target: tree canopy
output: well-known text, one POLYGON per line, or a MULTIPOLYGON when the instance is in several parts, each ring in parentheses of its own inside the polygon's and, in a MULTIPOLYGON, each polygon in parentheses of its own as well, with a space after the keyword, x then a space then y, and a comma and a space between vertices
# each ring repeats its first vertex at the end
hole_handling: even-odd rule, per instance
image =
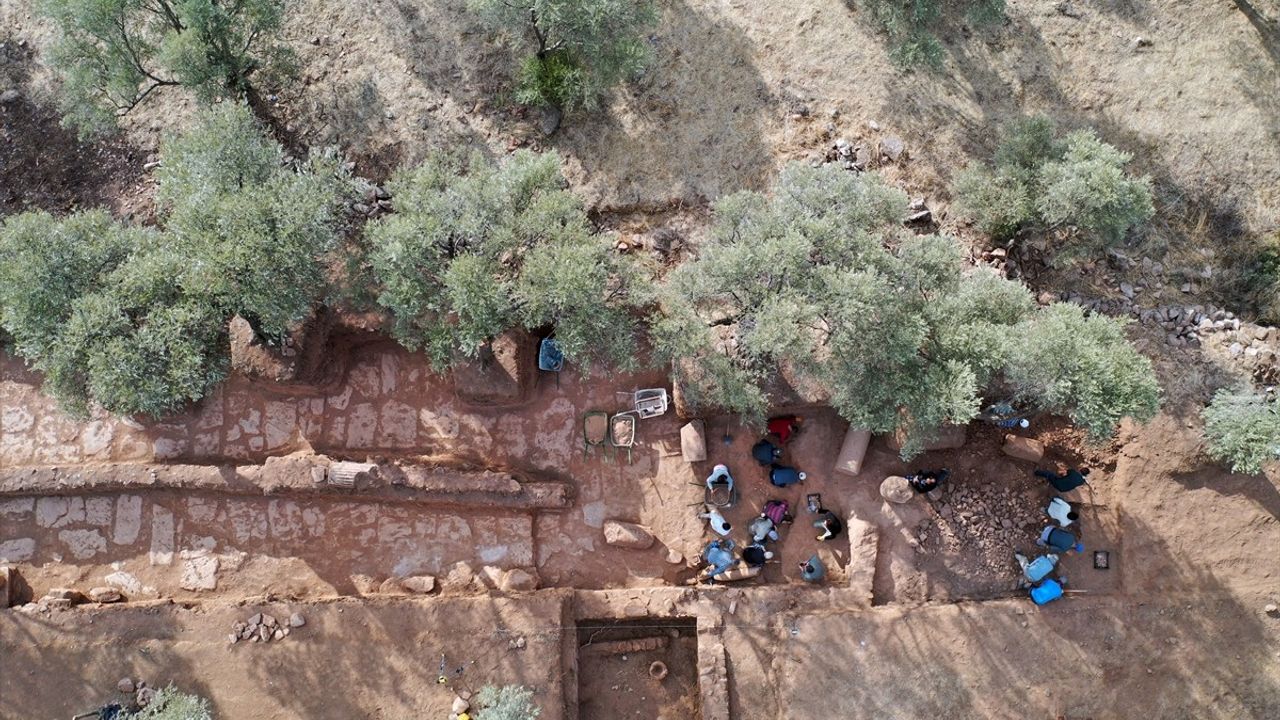
POLYGON ((1262 394, 1249 389, 1237 390, 1223 389, 1215 394, 1210 405, 1202 411, 1210 456, 1228 465, 1233 472, 1256 474, 1262 472, 1264 465, 1280 457, 1280 406, 1272 393, 1262 394))
POLYGON ((62 106, 67 123, 86 133, 113 126, 116 116, 127 113, 161 88, 175 86, 187 87, 205 102, 220 97, 242 98, 250 88, 250 76, 266 67, 278 66, 287 59, 287 52, 274 41, 283 19, 285 0, 206 0, 199 2, 180 0, 41 0, 39 7, 58 27, 58 37, 49 58, 63 80, 62 106))
POLYGON ((657 12, 652 0, 469 0, 469 5, 491 28, 531 39, 533 53, 522 64, 518 74, 517 98, 523 105, 552 106, 565 109, 595 108, 606 91, 614 85, 635 78, 652 61, 652 51, 645 35, 657 22, 657 12))
POLYGON ((1092 130, 1079 130, 1060 137, 1050 119, 1039 116, 1016 120, 1006 127, 992 166, 980 164, 969 167, 957 177, 955 191, 961 209, 997 240, 1007 240, 1025 228, 1043 231, 1062 230, 1067 241, 1061 251, 1068 255, 1093 253, 1123 240, 1128 230, 1145 222, 1154 214, 1149 177, 1133 177, 1124 171, 1132 157, 1101 141, 1092 130))
POLYGON ((298 163, 286 162, 281 146, 267 136, 244 105, 226 103, 210 109, 195 130, 169 139, 163 147, 157 200, 171 247, 191 260, 183 272, 185 285, 199 289, 227 313, 240 315, 269 337, 279 337, 307 315, 325 293, 328 253, 334 248, 339 228, 340 201, 353 188, 334 154, 321 151, 298 163))
POLYGON ((225 377, 228 363, 227 322, 240 313, 269 335, 283 333, 306 315, 324 292, 325 255, 337 231, 336 206, 345 182, 331 158, 319 158, 296 167, 283 163, 279 146, 267 139, 243 107, 231 106, 212 113, 205 124, 164 145, 160 192, 164 229, 127 227, 100 211, 83 212, 60 219, 38 212, 9 217, 0 227, 0 324, 12 337, 16 352, 45 374, 47 390, 70 410, 84 414, 93 403, 116 413, 163 416, 201 397, 225 377))
POLYGON ((644 297, 634 267, 592 231, 580 201, 565 188, 558 155, 520 151, 497 166, 476 155, 467 160, 435 153, 417 167, 397 173, 390 184, 396 213, 368 225, 369 261, 382 288, 377 301, 392 314, 392 334, 410 349, 424 349, 439 370, 477 354, 495 336, 512 327, 537 328, 551 325, 566 357, 573 359, 600 359, 616 366, 632 366, 638 325, 631 308, 644 297))
POLYGON ((942 424, 965 422, 976 415, 985 388, 997 377, 1011 382, 1022 398, 1047 410, 1070 414, 1098 434, 1110 433, 1123 414, 1146 417, 1153 413, 1157 390, 1148 363, 1124 342, 1120 323, 1101 317, 1084 318, 1076 308, 1037 308, 1026 288, 985 268, 967 269, 956 241, 940 236, 914 236, 900 229, 907 203, 905 195, 872 175, 855 175, 832 166, 791 165, 785 169, 772 196, 743 192, 717 203, 714 230, 696 260, 673 271, 663 294, 664 315, 654 320, 655 349, 668 362, 690 405, 727 409, 759 420, 767 409, 769 382, 783 372, 802 385, 824 388, 838 412, 856 426, 879 432, 906 428, 909 453, 942 424), (1052 370, 1037 374, 1034 363, 1018 359, 1026 352, 1052 370), (1078 337, 1063 338, 1064 326, 1080 332, 1078 337))

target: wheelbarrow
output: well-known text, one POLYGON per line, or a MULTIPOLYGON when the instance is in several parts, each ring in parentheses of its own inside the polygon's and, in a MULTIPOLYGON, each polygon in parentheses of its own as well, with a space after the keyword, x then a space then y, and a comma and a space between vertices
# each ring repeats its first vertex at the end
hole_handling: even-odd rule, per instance
POLYGON ((595 449, 604 446, 609 440, 610 417, 608 413, 603 411, 589 411, 583 415, 583 440, 584 444, 583 455, 585 460, 589 454, 594 454, 595 449))
POLYGON ((610 446, 614 448, 615 454, 620 450, 625 450, 628 464, 632 463, 632 448, 635 444, 636 426, 637 417, 629 411, 613 415, 609 420, 609 431, 608 438, 610 446))

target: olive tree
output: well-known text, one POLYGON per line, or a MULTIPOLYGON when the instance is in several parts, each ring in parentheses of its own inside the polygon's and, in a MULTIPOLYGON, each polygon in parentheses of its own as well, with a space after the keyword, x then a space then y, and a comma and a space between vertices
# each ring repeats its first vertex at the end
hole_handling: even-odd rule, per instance
POLYGON ((517 100, 525 105, 554 107, 563 109, 596 108, 608 88, 638 76, 651 63, 652 51, 644 35, 656 25, 657 13, 653 0, 469 0, 469 5, 490 27, 527 40, 533 53, 523 61, 518 73, 517 100))
POLYGON ((277 66, 287 59, 287 52, 274 41, 283 19, 286 0, 40 0, 40 9, 56 24, 58 37, 50 52, 50 62, 63 78, 63 108, 67 123, 86 133, 112 126, 116 117, 127 113, 163 87, 181 86, 192 90, 200 100, 245 96, 251 87, 251 77, 265 67, 277 66))
POLYGON ((1149 178, 1132 176, 1124 170, 1131 156, 1100 140, 1092 130, 1078 130, 1060 138, 1053 123, 1043 116, 1017 120, 1007 126, 991 166, 980 164, 968 167, 957 177, 955 191, 961 210, 998 241, 1008 240, 1022 230, 1061 231, 1067 242, 1060 251, 1068 255, 1095 252, 1122 241, 1128 231, 1149 219, 1154 212, 1149 178))
POLYGON ((17 352, 45 375, 45 389, 71 411, 83 413, 94 405, 122 414, 166 415, 203 396, 227 374, 228 359, 227 324, 234 314, 242 315, 271 338, 287 331, 317 304, 325 288, 327 257, 337 230, 335 209, 346 181, 333 158, 321 156, 297 165, 284 162, 280 147, 266 137, 243 106, 228 105, 213 111, 198 129, 165 143, 158 198, 164 229, 126 227, 99 210, 57 219, 41 212, 19 215, 0 225, 0 324, 12 338, 17 352))
POLYGON ((1280 457, 1280 408, 1273 394, 1261 394, 1250 389, 1235 391, 1222 389, 1215 394, 1210 405, 1202 411, 1210 457, 1227 464, 1233 472, 1256 474, 1262 472, 1264 465, 1280 457))
POLYGON ((281 145, 270 139, 244 105, 225 103, 209 110, 196 129, 169 139, 162 148, 157 201, 171 247, 191 260, 182 272, 183 283, 201 293, 227 313, 241 315, 268 338, 280 337, 308 315, 325 293, 327 267, 339 233, 341 201, 352 187, 335 156, 318 152, 302 162, 286 161, 281 145))
POLYGON ((816 169, 793 164, 785 169, 772 196, 739 193, 716 204, 714 229, 695 260, 673 271, 663 292, 662 316, 654 321, 654 349, 671 367, 689 405, 738 412, 756 421, 764 416, 770 398, 765 389, 782 372, 801 384, 825 389, 838 412, 852 423, 876 432, 907 430, 906 454, 912 454, 943 424, 966 422, 977 414, 983 392, 996 380, 1008 381, 1029 404, 1071 415, 1093 430, 1124 414, 1147 416, 1155 395, 1150 365, 1125 344, 1118 325, 1089 317, 1069 342, 1056 334, 1076 309, 1038 310, 1026 288, 987 269, 966 267, 959 245, 948 237, 910 235, 901 229, 907 198, 874 175, 853 175, 831 165, 816 169), (1032 332, 1036 353, 1060 341, 1064 354, 1078 353, 1075 363, 1035 356, 1048 370, 1034 374, 1034 363, 1018 361, 1032 332), (1100 400, 1092 395, 1095 388, 1111 393, 1100 400))
POLYGON ((168 250, 155 247, 112 272, 101 289, 77 298, 57 344, 35 362, 35 367, 44 373, 46 390, 72 412, 83 415, 92 403, 119 414, 142 414, 154 417, 166 416, 199 399, 225 378, 228 364, 227 318, 204 297, 187 291, 177 282, 188 259, 168 250))
POLYGON ((608 244, 591 230, 580 200, 567 190, 557 155, 521 151, 497 166, 476 155, 467 160, 435 153, 418 166, 398 173, 390 183, 395 213, 368 225, 369 261, 381 290, 377 301, 392 314, 391 334, 409 349, 423 349, 439 370, 476 355, 497 335, 512 327, 537 328, 551 325, 566 356, 572 359, 600 359, 622 367, 633 364, 637 323, 630 308, 644 297, 633 266, 613 253, 608 244))
POLYGON ((8 218, 0 226, 0 324, 13 339, 15 351, 21 356, 33 358, 43 355, 55 346, 77 298, 102 287, 106 276, 122 264, 148 231, 128 229, 114 222, 105 211, 94 210, 75 214, 60 220, 44 212, 30 212, 8 218))

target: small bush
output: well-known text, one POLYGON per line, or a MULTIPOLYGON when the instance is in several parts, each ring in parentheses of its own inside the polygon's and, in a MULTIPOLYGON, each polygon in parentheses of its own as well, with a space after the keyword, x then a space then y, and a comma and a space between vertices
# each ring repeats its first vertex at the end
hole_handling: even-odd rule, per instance
MULTIPOLYGON (((892 46, 890 57, 900 68, 907 69, 924 66, 936 68, 941 66, 944 52, 936 33, 943 20, 943 12, 949 4, 941 0, 861 0, 861 4, 871 17, 888 35, 892 46)), ((961 0, 951 5, 963 10, 966 21, 978 26, 994 24, 1004 18, 1005 0, 961 0)))
POLYGON ((608 88, 639 76, 652 60, 652 51, 645 36, 656 24, 657 12, 652 0, 469 0, 469 5, 491 28, 519 37, 530 37, 533 42, 533 55, 524 60, 517 75, 516 99, 525 105, 558 107, 567 110, 597 108, 608 88))
POLYGON ((1034 407, 1070 417, 1074 424, 1085 429, 1092 440, 1101 440, 1112 435, 1125 415, 1141 422, 1150 419, 1158 411, 1160 390, 1150 361, 1130 345, 1123 334, 1124 322, 1096 314, 1087 315, 1075 304, 1059 303, 1042 309, 1019 325, 1013 337, 1005 376, 1020 397, 1034 407))
POLYGON ((141 710, 127 716, 131 720, 212 720, 213 716, 207 700, 196 695, 178 691, 172 685, 157 692, 151 703, 141 710))
POLYGON ((1147 221, 1154 214, 1150 179, 1132 177, 1123 170, 1132 157, 1101 141, 1091 130, 1080 130, 1059 140, 1052 122, 1042 116, 1015 121, 1006 128, 992 166, 981 164, 970 166, 958 175, 954 189, 961 211, 976 221, 978 227, 998 241, 1007 241, 1023 230, 1062 231, 1067 240, 1058 252, 1067 256, 1097 252, 1122 241, 1129 230, 1147 221))
POLYGON ((1228 465, 1233 472, 1256 474, 1262 472, 1264 465, 1280 457, 1280 406, 1272 394, 1263 395, 1250 390, 1239 391, 1219 390, 1210 403, 1202 412, 1210 457, 1228 465))
POLYGON ((508 685, 503 687, 485 686, 476 694, 475 703, 480 709, 476 713, 476 720, 535 720, 541 715, 541 710, 533 701, 533 691, 522 686, 508 685))

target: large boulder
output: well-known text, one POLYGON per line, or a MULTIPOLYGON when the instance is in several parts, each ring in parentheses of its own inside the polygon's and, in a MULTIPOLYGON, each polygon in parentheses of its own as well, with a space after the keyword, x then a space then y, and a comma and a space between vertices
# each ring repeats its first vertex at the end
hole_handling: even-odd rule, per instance
POLYGON ((412 593, 421 594, 429 594, 435 589, 436 583, 435 577, 430 575, 420 575, 402 578, 400 581, 401 586, 412 593))
POLYGON ((1038 462, 1043 458, 1045 450, 1042 443, 1033 439, 1009 434, 1005 436, 1002 449, 1005 454, 1015 458, 1031 462, 1038 462))
POLYGON ((847 431, 833 469, 833 473, 856 477, 860 474, 872 434, 867 430, 851 427, 847 431))
POLYGON ((680 431, 682 455, 684 460, 691 463, 707 460, 706 436, 705 423, 700 419, 695 419, 683 426, 680 431))
POLYGON ((641 550, 650 548, 655 542, 653 534, 646 528, 637 524, 616 520, 606 520, 603 526, 604 535, 606 543, 612 546, 641 550))

